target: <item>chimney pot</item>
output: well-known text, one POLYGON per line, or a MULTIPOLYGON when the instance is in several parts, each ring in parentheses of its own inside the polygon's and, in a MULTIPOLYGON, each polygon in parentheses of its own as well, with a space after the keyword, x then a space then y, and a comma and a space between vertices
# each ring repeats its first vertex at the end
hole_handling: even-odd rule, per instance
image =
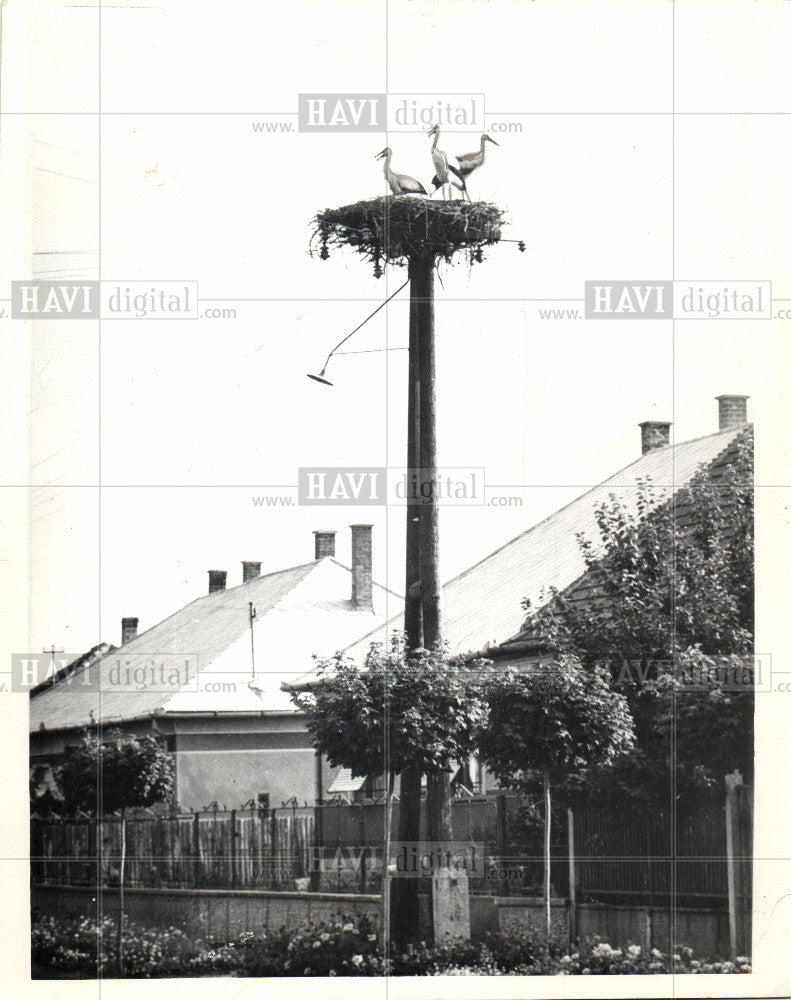
POLYGON ((260 576, 261 574, 261 562, 249 561, 242 561, 243 573, 243 583, 245 583, 260 576))
POLYGON ((226 588, 227 571, 210 570, 208 573, 209 577, 209 589, 208 591, 210 594, 218 591, 224 591, 226 588))
POLYGON ((747 414, 747 401, 750 396, 725 394, 716 397, 719 405, 719 430, 722 431, 743 426, 748 423, 747 414))
POLYGON ((315 552, 314 559, 319 560, 328 556, 335 557, 335 541, 336 531, 313 531, 314 536, 315 552))
POLYGON ((641 436, 642 454, 644 455, 649 452, 668 445, 670 441, 670 423, 659 421, 645 421, 639 424, 641 431, 641 436))
POLYGON ((352 536, 352 594, 351 599, 356 609, 373 611, 372 582, 372 524, 352 524, 351 528, 352 536))
POLYGON ((121 624, 121 644, 124 645, 136 638, 138 630, 139 619, 132 617, 123 617, 121 624))

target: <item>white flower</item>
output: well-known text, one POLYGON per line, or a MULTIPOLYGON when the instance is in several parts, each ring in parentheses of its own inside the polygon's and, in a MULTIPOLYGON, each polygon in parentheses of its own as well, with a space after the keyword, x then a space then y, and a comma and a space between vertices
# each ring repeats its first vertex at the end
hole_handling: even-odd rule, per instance
POLYGON ((342 930, 344 932, 350 932, 354 931, 354 927, 353 923, 350 922, 343 925, 342 930))
POLYGON ((351 961, 353 965, 358 966, 362 965, 364 960, 362 954, 352 955, 351 961))
POLYGON ((630 945, 627 950, 631 957, 636 958, 641 955, 641 946, 637 945, 630 945))
POLYGON ((660 959, 663 957, 662 952, 655 948, 653 948, 651 953, 655 958, 660 959))

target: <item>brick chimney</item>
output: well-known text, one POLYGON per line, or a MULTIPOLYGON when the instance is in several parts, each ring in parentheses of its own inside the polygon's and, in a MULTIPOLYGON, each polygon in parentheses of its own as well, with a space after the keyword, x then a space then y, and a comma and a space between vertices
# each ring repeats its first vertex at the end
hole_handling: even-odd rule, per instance
POLYGON ((261 574, 261 562, 247 561, 242 561, 243 575, 243 583, 245 583, 260 576, 261 574))
POLYGON ((352 524, 351 528, 352 536, 352 592, 351 599, 356 609, 373 611, 372 588, 372 524, 352 524))
POLYGON ((670 423, 658 421, 645 421, 639 424, 641 431, 642 454, 644 455, 649 452, 669 445, 670 439, 670 423))
POLYGON ((315 552, 314 559, 319 560, 328 556, 335 557, 335 531, 313 531, 314 536, 315 552))
POLYGON ((139 618, 130 617, 123 617, 121 623, 121 644, 124 645, 136 638, 138 631, 139 618))
POLYGON ((218 591, 224 591, 226 588, 227 571, 210 570, 208 571, 209 579, 209 589, 208 591, 210 594, 218 591))
POLYGON ((740 427, 748 423, 747 412, 747 400, 751 397, 743 395, 726 395, 716 396, 719 406, 719 430, 722 431, 740 427))

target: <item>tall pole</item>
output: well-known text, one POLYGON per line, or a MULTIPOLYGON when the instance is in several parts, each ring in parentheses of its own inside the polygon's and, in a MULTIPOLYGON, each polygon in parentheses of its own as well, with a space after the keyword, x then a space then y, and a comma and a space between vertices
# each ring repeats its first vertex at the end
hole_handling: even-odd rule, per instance
MULTIPOLYGON (((414 271, 412 293, 416 307, 419 369, 420 439, 419 448, 421 508, 420 517, 420 583, 423 621, 423 644, 428 649, 440 648, 442 640, 439 564, 439 510, 437 488, 436 379, 436 358, 434 312, 434 257, 427 254, 413 257, 410 264, 414 271)), ((427 836, 429 841, 448 841, 452 839, 450 777, 446 770, 427 775, 427 836)))
MULTIPOLYGON (((419 473, 420 461, 420 332, 418 295, 421 284, 418 261, 414 257, 409 260, 408 272, 410 281, 407 461, 407 479, 410 484, 419 473)), ((407 654, 423 646, 423 624, 421 590, 420 541, 421 505, 410 501, 410 491, 407 489, 406 518, 406 564, 404 629, 407 654)), ((392 895, 393 905, 393 936, 397 947, 402 948, 419 935, 419 880, 398 878, 394 883, 392 895)), ((416 842, 420 839, 421 786, 422 775, 419 767, 407 767, 400 776, 398 839, 401 843, 416 842)))

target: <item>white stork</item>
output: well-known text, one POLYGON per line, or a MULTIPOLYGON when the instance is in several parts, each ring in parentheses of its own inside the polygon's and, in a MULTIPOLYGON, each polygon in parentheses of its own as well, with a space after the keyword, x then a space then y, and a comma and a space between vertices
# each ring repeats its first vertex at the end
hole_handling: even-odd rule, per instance
POLYGON ((477 151, 470 153, 462 154, 457 157, 461 177, 465 179, 473 172, 483 165, 485 158, 485 143, 490 142, 499 146, 499 144, 487 134, 485 133, 481 135, 480 147, 477 151))
POLYGON ((393 195, 421 194, 427 196, 427 192, 421 183, 409 175, 396 173, 391 168, 392 151, 391 147, 385 147, 375 158, 384 160, 384 175, 393 195))
POLYGON ((429 129, 427 134, 434 137, 431 148, 431 155, 435 170, 435 175, 432 181, 433 187, 432 194, 439 188, 448 187, 450 197, 454 186, 466 196, 466 185, 460 171, 459 164, 455 157, 449 155, 438 147, 440 132, 440 125, 436 124, 429 129))

